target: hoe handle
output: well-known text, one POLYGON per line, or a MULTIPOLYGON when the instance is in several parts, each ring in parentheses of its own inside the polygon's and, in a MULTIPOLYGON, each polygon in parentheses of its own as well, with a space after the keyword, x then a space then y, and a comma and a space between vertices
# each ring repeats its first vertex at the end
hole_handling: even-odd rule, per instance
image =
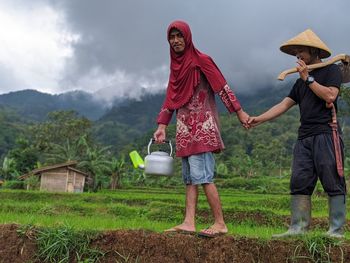
MULTIPOLYGON (((314 64, 310 65, 307 66, 308 70, 310 71, 314 69, 321 68, 334 63, 338 61, 343 61, 343 63, 349 63, 350 61, 350 56, 345 54, 341 54, 337 55, 324 62, 314 64)), ((280 73, 277 79, 283 81, 288 74, 296 73, 297 72, 297 68, 295 67, 284 71, 280 73)))

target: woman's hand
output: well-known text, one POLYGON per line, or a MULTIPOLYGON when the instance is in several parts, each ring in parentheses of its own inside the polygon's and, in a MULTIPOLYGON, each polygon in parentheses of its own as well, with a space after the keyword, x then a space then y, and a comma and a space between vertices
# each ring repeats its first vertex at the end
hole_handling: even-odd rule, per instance
POLYGON ((166 135, 166 128, 167 126, 163 124, 159 124, 157 129, 153 135, 154 140, 155 138, 156 143, 163 143, 165 141, 166 135))
POLYGON ((249 127, 248 125, 249 115, 241 109, 242 110, 237 111, 236 113, 239 120, 244 128, 248 129, 249 127))

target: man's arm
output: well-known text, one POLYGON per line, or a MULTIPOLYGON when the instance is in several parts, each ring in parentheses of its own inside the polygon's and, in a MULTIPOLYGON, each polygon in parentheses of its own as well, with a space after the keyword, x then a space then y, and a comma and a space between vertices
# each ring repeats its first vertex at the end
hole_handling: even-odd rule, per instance
POLYGON ((320 98, 324 100, 327 104, 328 105, 332 103, 336 100, 337 97, 339 92, 339 88, 335 87, 327 87, 320 84, 315 81, 313 83, 309 84, 309 88, 320 98))
POLYGON ((269 121, 276 118, 281 115, 287 111, 293 106, 297 103, 296 102, 290 98, 286 97, 279 103, 274 106, 264 113, 256 117, 250 117, 248 121, 248 125, 250 125, 250 127, 254 127, 263 123, 267 121, 269 121))
MULTIPOLYGON (((331 86, 330 87, 324 86, 315 81, 307 86, 314 92, 315 96, 316 95, 323 100, 329 105, 333 103, 336 99, 338 95, 339 91, 339 88, 331 86)), ((309 73, 307 69, 307 66, 303 60, 298 60, 297 63, 297 69, 299 73, 300 77, 303 81, 306 81, 309 75, 309 73)))

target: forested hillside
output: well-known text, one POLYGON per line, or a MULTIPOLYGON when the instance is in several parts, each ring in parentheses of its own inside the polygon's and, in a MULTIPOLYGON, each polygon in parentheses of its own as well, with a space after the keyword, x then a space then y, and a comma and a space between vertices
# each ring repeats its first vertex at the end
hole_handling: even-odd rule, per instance
POLYGON ((25 129, 25 125, 24 121, 26 121, 20 117, 15 111, 3 106, 4 105, 0 105, 0 156, 2 156, 7 153, 7 151, 11 149, 14 146, 16 138, 22 133, 23 133, 25 129))
POLYGON ((23 90, 21 91, 11 92, 7 94, 0 95, 0 105, 12 108, 14 110, 20 115, 30 121, 43 121, 49 112, 60 110, 73 110, 86 117, 92 120, 96 120, 104 114, 107 108, 100 102, 96 100, 92 94, 81 91, 76 91, 53 95, 40 92, 33 90, 23 90))
MULTIPOLYGON (((35 95, 30 92, 25 103, 20 108, 20 101, 12 94, 7 102, 0 105, 0 145, 1 163, 0 176, 6 179, 15 180, 20 175, 42 166, 74 160, 79 161, 79 168, 91 175, 94 188, 116 187, 131 184, 166 184, 170 185, 180 183, 180 176, 172 178, 163 178, 159 180, 146 180, 142 170, 133 169, 128 155, 130 151, 137 150, 143 157, 147 155, 147 145, 156 127, 155 120, 164 98, 164 94, 145 96, 141 101, 131 100, 114 106, 96 121, 88 118, 79 112, 72 110, 68 111, 64 110, 47 112, 49 106, 40 109, 36 104, 49 105, 50 103, 45 104, 45 97, 49 103, 53 97, 35 95), (21 113, 25 109, 30 111, 31 107, 38 111, 34 115, 21 113), (44 116, 44 112, 47 116, 39 122, 37 116, 44 116), (40 98, 37 102, 35 96, 40 98)), ((248 131, 242 128, 235 114, 228 114, 225 108, 219 102, 221 115, 222 135, 226 149, 216 157, 218 181, 223 180, 225 185, 236 184, 237 178, 267 176, 276 176, 281 177, 288 176, 290 172, 291 155, 299 124, 299 114, 297 106, 276 120, 262 125, 248 131)), ((288 94, 288 88, 263 88, 257 93, 249 95, 237 95, 246 111, 252 115, 263 112, 279 101, 288 94)), ((339 119, 344 131, 343 137, 346 148, 350 148, 349 128, 345 121, 349 115, 348 101, 350 97, 348 88, 344 87, 342 99, 339 108, 339 119)), ((175 125, 171 124, 168 128, 168 138, 174 141, 175 125)), ((180 174, 180 162, 176 159, 176 174, 180 174)), ((350 158, 346 158, 346 163, 350 158)))

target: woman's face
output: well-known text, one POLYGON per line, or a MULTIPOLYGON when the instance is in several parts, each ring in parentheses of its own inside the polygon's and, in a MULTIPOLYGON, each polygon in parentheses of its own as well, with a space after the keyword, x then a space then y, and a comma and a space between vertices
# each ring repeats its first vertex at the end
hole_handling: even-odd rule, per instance
POLYGON ((183 35, 180 31, 176 29, 172 29, 170 33, 169 34, 169 40, 168 40, 171 47, 177 54, 182 53, 185 49, 186 45, 185 44, 184 36, 183 35))

